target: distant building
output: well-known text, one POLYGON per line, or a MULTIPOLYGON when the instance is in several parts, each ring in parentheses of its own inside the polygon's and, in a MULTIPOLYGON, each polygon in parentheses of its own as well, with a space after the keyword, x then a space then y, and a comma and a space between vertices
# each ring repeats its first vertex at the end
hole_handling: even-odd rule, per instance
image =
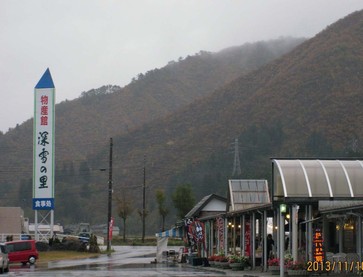
POLYGON ((211 194, 202 198, 185 216, 185 218, 200 218, 198 219, 213 217, 217 216, 218 214, 225 213, 226 211, 227 203, 227 199, 221 196, 215 194, 211 194))
POLYGON ((27 220, 24 219, 24 211, 19 207, 0 207, 0 234, 19 234, 23 232, 27 232, 26 227, 27 220))
MULTIPOLYGON (((38 231, 45 233, 48 232, 50 233, 50 229, 51 229, 50 225, 44 224, 39 224, 38 227, 38 231)), ((63 227, 62 225, 58 224, 54 224, 53 227, 53 233, 60 234, 62 234, 64 232, 63 227)), ((33 223, 32 222, 29 226, 29 233, 35 234, 35 224, 33 223)))
MULTIPOLYGON (((120 228, 117 226, 113 226, 112 231, 112 236, 118 236, 120 233, 120 228)), ((107 234, 107 228, 104 228, 103 230, 103 234, 107 234)))

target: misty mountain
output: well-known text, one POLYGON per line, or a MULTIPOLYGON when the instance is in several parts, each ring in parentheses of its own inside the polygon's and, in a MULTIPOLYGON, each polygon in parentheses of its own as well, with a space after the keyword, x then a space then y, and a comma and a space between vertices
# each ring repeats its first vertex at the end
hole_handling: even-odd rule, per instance
MULTIPOLYGON (((141 206, 143 175, 145 169, 149 215, 147 219, 151 234, 158 226, 158 216, 154 193, 155 188, 164 188, 168 196, 178 184, 191 183, 197 199, 211 193, 226 194, 227 181, 231 176, 233 165, 233 141, 239 138, 242 173, 242 178, 270 178, 271 170, 270 156, 316 157, 353 156, 360 155, 363 132, 361 125, 363 113, 361 108, 363 67, 363 11, 352 14, 331 25, 313 38, 308 40, 282 39, 229 48, 216 53, 202 52, 175 61, 160 69, 155 69, 135 77, 130 84, 113 93, 86 94, 72 101, 66 101, 56 105, 56 213, 62 222, 90 221, 95 223, 104 220, 106 209, 106 190, 107 176, 96 170, 107 166, 109 148, 108 143, 109 136, 114 138, 114 196, 130 198, 135 212, 130 221, 136 231, 139 220, 137 211, 141 206)), ((32 148, 32 121, 29 120, 0 137, 0 148, 2 205, 19 205, 26 207, 26 199, 31 198, 32 148)), ((168 220, 172 223, 176 218, 171 214, 168 220)))
MULTIPOLYGON (((64 222, 89 221, 97 222, 102 216, 103 207, 98 194, 103 192, 102 185, 105 181, 105 176, 100 173, 98 169, 108 167, 107 155, 99 155, 99 150, 107 146, 109 138, 126 135, 143 128, 149 123, 169 116, 174 112, 208 95, 238 77, 252 71, 290 51, 305 40, 293 38, 280 38, 266 42, 248 43, 241 46, 228 48, 216 53, 201 51, 197 54, 169 62, 165 67, 138 74, 129 85, 122 88, 110 85, 80 93, 80 97, 71 101, 65 101, 56 105, 56 196, 58 220, 64 222), (90 204, 96 202, 101 207, 96 215, 87 214, 90 204), (82 207, 77 213, 73 212, 76 206, 82 207)), ((0 181, 1 205, 21 206, 25 208, 27 217, 33 217, 30 205, 32 186, 32 118, 1 136, 0 137, 0 160, 2 171, 0 181)), ((116 169, 116 176, 121 172, 128 172, 124 164, 121 171, 116 169)))
MULTIPOLYGON (((120 170, 116 176, 120 191, 124 194, 138 195, 140 188, 135 193, 127 192, 122 186, 140 187, 142 180, 142 160, 144 154, 147 159, 149 198, 152 198, 154 189, 162 186, 170 194, 177 185, 183 183, 191 183, 198 198, 211 193, 226 194, 227 181, 231 176, 233 165, 233 156, 231 144, 235 138, 239 138, 242 169, 242 178, 267 178, 270 182, 271 166, 270 157, 343 157, 360 156, 362 152, 361 140, 363 136, 362 123, 363 112, 361 108, 363 97, 363 11, 354 13, 330 26, 313 38, 303 43, 286 55, 252 72, 245 74, 217 90, 213 94, 198 100, 169 116, 149 124, 126 135, 114 138, 115 150, 118 160, 115 165, 120 170)), ((150 203, 150 209, 155 210, 156 206, 150 203)), ((98 157, 105 153, 105 148, 98 157)))
MULTIPOLYGON (((77 99, 70 101, 66 100, 56 106, 56 164, 62 167, 62 161, 74 161, 87 160, 88 157, 97 152, 100 147, 108 143, 108 137, 129 133, 147 123, 167 115, 186 105, 211 93, 217 88, 243 74, 259 67, 262 63, 266 63, 287 52, 303 41, 303 39, 287 38, 281 38, 272 41, 249 44, 215 53, 203 51, 192 56, 181 58, 177 61, 173 61, 163 68, 151 70, 134 78, 130 84, 122 88, 110 85, 84 92, 77 99)), ((8 184, 2 187, 4 191, 8 190, 8 185, 17 188, 21 178, 32 178, 32 119, 29 120, 8 131, 5 135, 0 135, 0 162, 4 172, 0 177, 0 184, 8 184)), ((18 197, 11 197, 13 202, 18 197)))

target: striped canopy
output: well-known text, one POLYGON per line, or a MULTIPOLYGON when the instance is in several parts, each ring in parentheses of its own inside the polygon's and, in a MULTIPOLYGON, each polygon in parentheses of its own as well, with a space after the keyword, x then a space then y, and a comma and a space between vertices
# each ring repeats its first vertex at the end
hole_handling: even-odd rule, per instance
POLYGON ((183 236, 183 227, 176 227, 169 230, 163 232, 155 233, 156 237, 158 237, 162 238, 167 237, 182 238, 183 236))

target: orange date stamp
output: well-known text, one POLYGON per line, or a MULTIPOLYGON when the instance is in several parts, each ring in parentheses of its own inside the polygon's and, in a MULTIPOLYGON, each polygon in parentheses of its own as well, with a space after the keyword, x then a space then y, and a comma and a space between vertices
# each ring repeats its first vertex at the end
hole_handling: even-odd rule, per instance
POLYGON ((349 261, 308 261, 307 264, 307 271, 310 272, 319 272, 323 271, 328 272, 351 272, 362 271, 363 266, 363 262, 353 261, 347 262, 349 261))

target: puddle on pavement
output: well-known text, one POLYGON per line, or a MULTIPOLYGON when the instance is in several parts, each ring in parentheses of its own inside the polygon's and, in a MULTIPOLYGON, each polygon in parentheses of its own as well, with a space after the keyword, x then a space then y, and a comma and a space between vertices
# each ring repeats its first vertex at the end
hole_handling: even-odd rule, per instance
POLYGON ((120 264, 116 264, 118 265, 108 263, 102 264, 96 263, 98 264, 71 265, 62 267, 54 267, 53 268, 51 264, 48 265, 48 269, 53 270, 63 270, 66 268, 70 270, 96 270, 113 269, 115 270, 120 269, 142 269, 173 268, 177 269, 182 268, 182 266, 174 263, 158 263, 160 264, 152 263, 142 263, 120 264))

